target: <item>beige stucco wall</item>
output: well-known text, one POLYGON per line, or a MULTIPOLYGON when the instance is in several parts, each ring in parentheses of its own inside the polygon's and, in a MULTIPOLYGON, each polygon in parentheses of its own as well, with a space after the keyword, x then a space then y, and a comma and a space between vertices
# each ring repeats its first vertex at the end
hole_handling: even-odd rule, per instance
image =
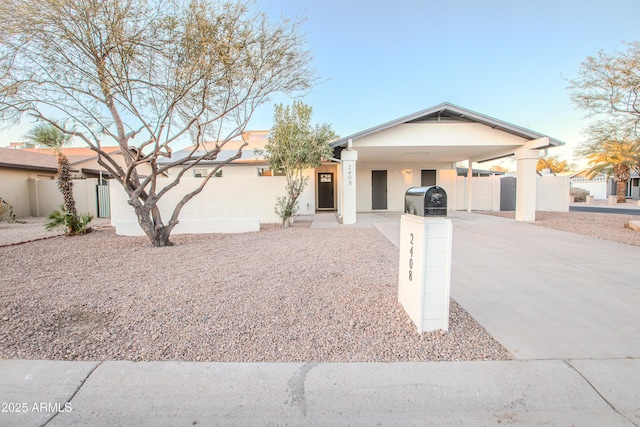
POLYGON ((537 190, 536 211, 555 211, 568 212, 570 203, 570 178, 567 176, 552 176, 547 176, 537 177, 537 190))
MULTIPOLYGON (((57 208, 63 203, 63 199, 57 185, 57 181, 43 180, 30 180, 30 190, 32 195, 31 216, 46 216, 52 211, 57 208)), ((73 180, 73 191, 76 208, 79 213, 90 213, 97 217, 97 196, 96 191, 97 179, 81 179, 77 180, 73 180)))
POLYGON ((34 179, 38 178, 51 179, 55 179, 55 173, 43 172, 20 169, 0 168, 0 196, 12 205, 14 209, 14 213, 18 218, 22 218, 32 216, 31 211, 31 199, 30 194, 29 179, 34 179))
MULTIPOLYGON (((471 204, 472 210, 491 211, 500 211, 500 182, 501 176, 491 176, 489 177, 471 177, 471 204)), ((456 176, 457 185, 456 192, 456 210, 467 210, 467 205, 466 190, 468 181, 466 176, 456 176)))

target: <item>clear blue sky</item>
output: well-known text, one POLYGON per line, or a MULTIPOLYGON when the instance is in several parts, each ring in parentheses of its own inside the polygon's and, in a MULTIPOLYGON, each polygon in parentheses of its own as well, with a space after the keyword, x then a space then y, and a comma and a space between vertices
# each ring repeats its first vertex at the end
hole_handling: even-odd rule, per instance
MULTIPOLYGON (((302 99, 314 108, 314 122, 329 122, 342 137, 376 125, 444 102, 448 102, 549 135, 567 143, 567 148, 550 153, 569 159, 573 149, 582 139, 582 132, 588 123, 584 112, 576 110, 569 98, 566 78, 574 77, 583 59, 602 50, 624 49, 624 41, 640 40, 640 0, 612 0, 607 2, 590 0, 503 0, 460 0, 451 2, 427 0, 366 1, 334 0, 259 0, 258 4, 274 16, 307 16, 306 27, 316 70, 325 81, 302 99)), ((252 129, 271 128, 273 105, 260 108, 251 124, 252 129)), ((288 98, 275 101, 289 103, 288 98)))
MULTIPOLYGON (((275 18, 282 16, 305 16, 309 45, 314 57, 314 66, 323 82, 302 99, 314 108, 313 121, 330 123, 342 137, 444 102, 449 102, 554 137, 567 143, 567 148, 550 152, 571 159, 572 150, 582 139, 582 133, 588 122, 569 100, 566 78, 573 77, 584 59, 601 49, 610 50, 624 48, 623 41, 640 40, 640 0, 535 0, 459 0, 455 1, 413 0, 256 0, 258 6, 275 18)), ((277 98, 257 111, 250 125, 251 129, 268 129, 272 126, 273 102, 291 103, 289 98, 277 98)), ((20 138, 29 129, 22 126, 4 131, 0 147, 20 138)))

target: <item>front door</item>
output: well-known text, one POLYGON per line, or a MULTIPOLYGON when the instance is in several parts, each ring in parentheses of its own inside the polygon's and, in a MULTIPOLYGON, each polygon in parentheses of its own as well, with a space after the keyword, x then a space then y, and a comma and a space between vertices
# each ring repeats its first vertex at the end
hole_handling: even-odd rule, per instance
POLYGON ((436 184, 436 170, 421 170, 421 186, 424 187, 431 186, 435 186, 436 184))
POLYGON ((372 210, 378 210, 387 209, 387 170, 372 170, 372 210))
POLYGON ((318 209, 335 209, 334 198, 333 173, 323 172, 318 173, 318 209))

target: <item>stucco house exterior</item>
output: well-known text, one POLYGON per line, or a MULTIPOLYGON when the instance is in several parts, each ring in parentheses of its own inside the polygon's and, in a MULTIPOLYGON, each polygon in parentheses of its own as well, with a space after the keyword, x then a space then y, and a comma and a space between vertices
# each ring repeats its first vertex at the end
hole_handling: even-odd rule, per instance
MULTIPOLYGON (((560 140, 448 103, 444 103, 356 133, 331 143, 339 163, 333 167, 337 176, 338 212, 344 223, 348 224, 356 222, 356 212, 383 210, 400 211, 404 210, 404 195, 407 189, 413 186, 440 185, 448 193, 448 210, 474 210, 474 197, 482 197, 481 193, 474 196, 473 175, 468 173, 462 195, 456 182, 456 163, 465 161, 469 171, 473 170, 473 164, 514 155, 517 162, 516 220, 533 222, 538 201, 536 164, 540 151, 562 145, 560 140)), ((568 187, 565 196, 561 196, 562 210, 568 209, 568 187)))
MULTIPOLYGON (((0 148, 0 196, 14 206, 16 217, 44 216, 60 205, 62 200, 55 178, 57 173, 57 160, 53 149, 27 147, 23 148, 24 144, 12 143, 12 148, 0 148)), ((61 149, 70 162, 77 208, 81 212, 89 212, 97 216, 106 217, 110 216, 108 180, 110 175, 97 161, 98 155, 87 147, 66 147, 61 149)), ((120 164, 124 167, 125 161, 118 147, 102 147, 108 153, 120 164)), ((150 171, 149 165, 141 165, 143 171, 150 171)))
POLYGON ((33 184, 29 183, 36 180, 54 180, 57 173, 57 163, 55 158, 49 155, 7 148, 0 148, 0 196, 13 206, 14 214, 19 218, 27 217, 32 215, 32 204, 35 202, 31 196, 33 184))
MULTIPOLYGON (((299 199, 299 214, 313 214, 318 211, 335 211, 344 224, 355 224, 358 212, 381 211, 403 211, 405 190, 414 186, 440 185, 448 194, 448 210, 500 210, 500 176, 478 176, 481 162, 514 155, 517 161, 516 220, 534 221, 536 209, 568 211, 569 202, 569 178, 538 177, 536 166, 540 151, 563 145, 556 139, 449 103, 445 103, 353 134, 332 142, 333 156, 316 169, 307 171, 310 183, 299 199), (467 176, 460 177, 457 162, 466 162, 467 176), (538 186, 545 189, 537 193, 538 186)), ((159 203, 166 217, 181 195, 198 185, 200 181, 217 163, 232 156, 243 141, 250 143, 243 151, 242 157, 223 167, 220 175, 209 182, 202 192, 184 207, 174 233, 201 232, 237 232, 258 230, 261 223, 278 223, 279 219, 274 212, 275 200, 285 192, 285 179, 254 153, 254 149, 263 147, 267 140, 269 130, 245 132, 242 140, 229 142, 216 158, 201 163, 183 176, 178 192, 159 203)), ((141 234, 135 216, 126 202, 126 194, 114 185, 112 189, 112 223, 125 234, 141 234)), ((194 148, 189 147, 172 154, 172 161, 194 148)), ((178 173, 177 169, 167 172, 170 179, 178 173)))

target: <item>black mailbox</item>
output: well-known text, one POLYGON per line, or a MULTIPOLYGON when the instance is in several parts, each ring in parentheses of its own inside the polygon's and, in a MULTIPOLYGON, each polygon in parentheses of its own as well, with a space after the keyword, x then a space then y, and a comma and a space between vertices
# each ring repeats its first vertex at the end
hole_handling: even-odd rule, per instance
POLYGON ((405 195, 405 213, 421 216, 447 216, 447 196, 445 190, 438 186, 432 186, 428 187, 413 187, 408 189, 405 195))

